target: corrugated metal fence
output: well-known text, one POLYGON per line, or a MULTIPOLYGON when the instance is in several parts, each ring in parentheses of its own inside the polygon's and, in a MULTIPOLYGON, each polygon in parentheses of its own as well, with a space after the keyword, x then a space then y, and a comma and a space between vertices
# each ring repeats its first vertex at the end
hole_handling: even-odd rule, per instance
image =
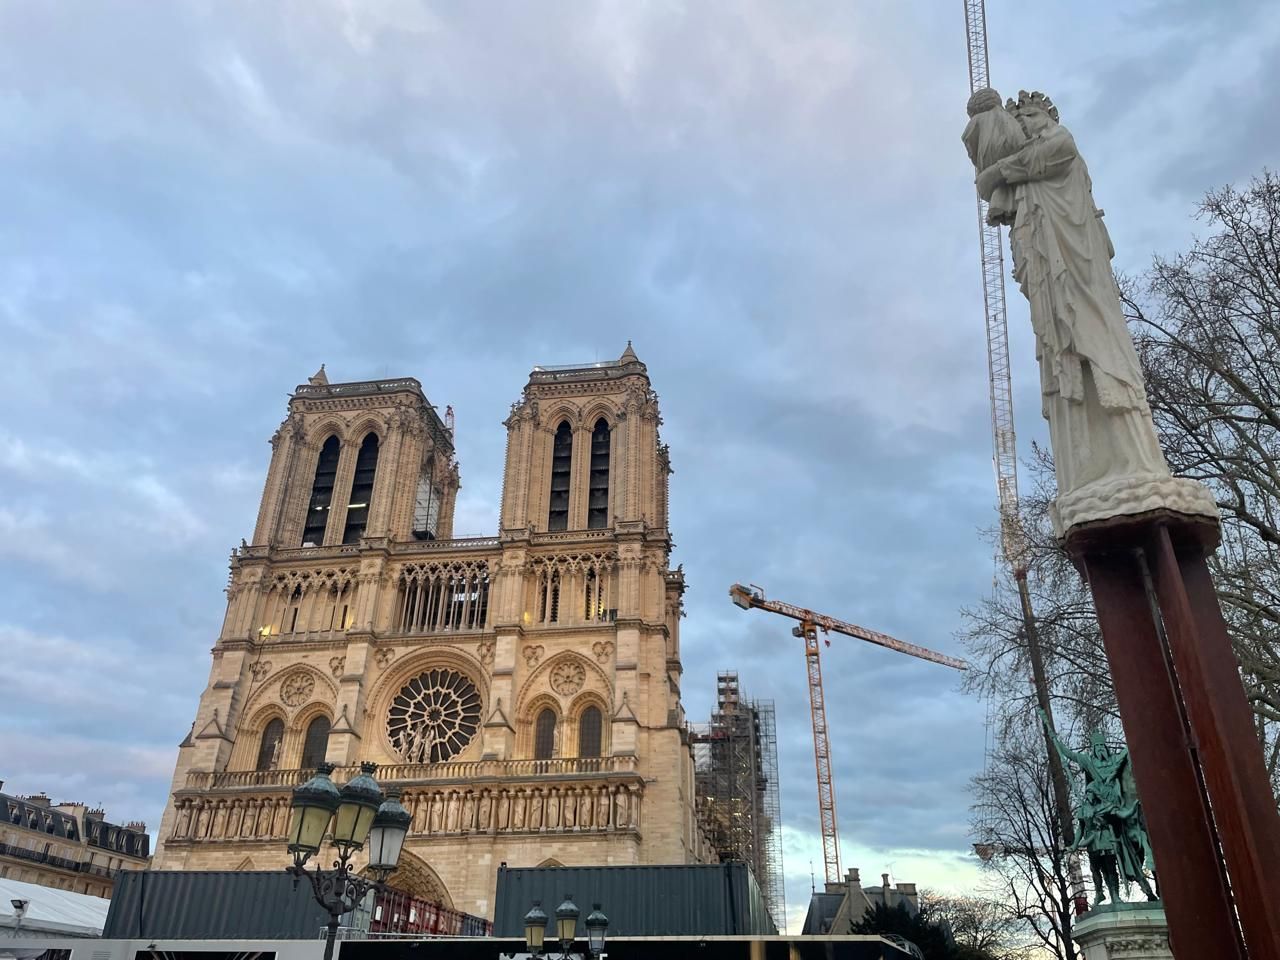
POLYGON ((609 919, 609 936, 681 936, 770 935, 777 934, 756 881, 745 863, 735 862, 726 864, 575 867, 500 868, 498 872, 493 933, 495 937, 523 937, 523 917, 537 899, 550 918, 567 893, 581 910, 580 925, 597 901, 609 919))
POLYGON ((328 914, 315 902, 309 882, 303 881, 294 889, 293 879, 282 870, 270 872, 222 871, 124 871, 117 876, 104 930, 103 938, 242 939, 313 939, 328 920, 328 914))

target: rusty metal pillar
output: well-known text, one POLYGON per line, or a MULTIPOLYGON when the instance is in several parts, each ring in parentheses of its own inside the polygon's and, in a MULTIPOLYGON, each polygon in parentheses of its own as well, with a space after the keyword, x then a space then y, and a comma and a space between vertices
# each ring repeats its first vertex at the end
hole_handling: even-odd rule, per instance
POLYGON ((1153 849, 1174 952, 1178 959, 1212 957, 1228 960, 1280 960, 1280 913, 1272 908, 1280 885, 1280 819, 1266 779, 1261 747, 1253 728, 1238 671, 1204 558, 1219 539, 1216 523, 1166 513, 1144 518, 1123 518, 1072 530, 1067 545, 1091 587, 1153 849))

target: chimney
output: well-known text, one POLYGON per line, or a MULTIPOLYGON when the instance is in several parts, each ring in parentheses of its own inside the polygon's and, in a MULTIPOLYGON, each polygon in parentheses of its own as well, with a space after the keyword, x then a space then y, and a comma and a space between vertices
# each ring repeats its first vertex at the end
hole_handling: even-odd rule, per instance
POLYGON ((131 821, 126 824, 125 829, 131 831, 139 833, 146 833, 146 826, 145 822, 139 821, 131 821))

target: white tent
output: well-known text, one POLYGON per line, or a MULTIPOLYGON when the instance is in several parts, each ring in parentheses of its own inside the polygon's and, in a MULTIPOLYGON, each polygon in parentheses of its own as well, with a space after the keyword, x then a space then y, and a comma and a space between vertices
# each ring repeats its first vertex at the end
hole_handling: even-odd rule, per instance
POLYGON ((0 878, 0 928, 10 936, 18 922, 11 900, 28 901, 18 934, 22 938, 49 935, 64 937, 100 937, 104 927, 109 904, 109 899, 56 889, 22 881, 0 878))

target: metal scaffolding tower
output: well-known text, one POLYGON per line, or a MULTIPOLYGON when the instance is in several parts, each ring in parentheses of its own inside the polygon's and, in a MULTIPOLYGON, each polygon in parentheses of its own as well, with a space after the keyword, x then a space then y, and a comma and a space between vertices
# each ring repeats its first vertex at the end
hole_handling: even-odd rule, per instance
POLYGON ((765 783, 763 809, 764 838, 762 852, 763 859, 760 878, 766 900, 780 930, 784 928, 786 912, 781 829, 780 796, 774 700, 756 700, 753 705, 757 719, 762 765, 765 783))
POLYGON ((749 863, 776 924, 785 925, 785 903, 780 828, 780 808, 774 702, 743 700, 736 672, 722 672, 717 677, 718 705, 708 724, 692 726, 690 733, 695 755, 695 780, 698 816, 720 861, 743 861, 749 863))

